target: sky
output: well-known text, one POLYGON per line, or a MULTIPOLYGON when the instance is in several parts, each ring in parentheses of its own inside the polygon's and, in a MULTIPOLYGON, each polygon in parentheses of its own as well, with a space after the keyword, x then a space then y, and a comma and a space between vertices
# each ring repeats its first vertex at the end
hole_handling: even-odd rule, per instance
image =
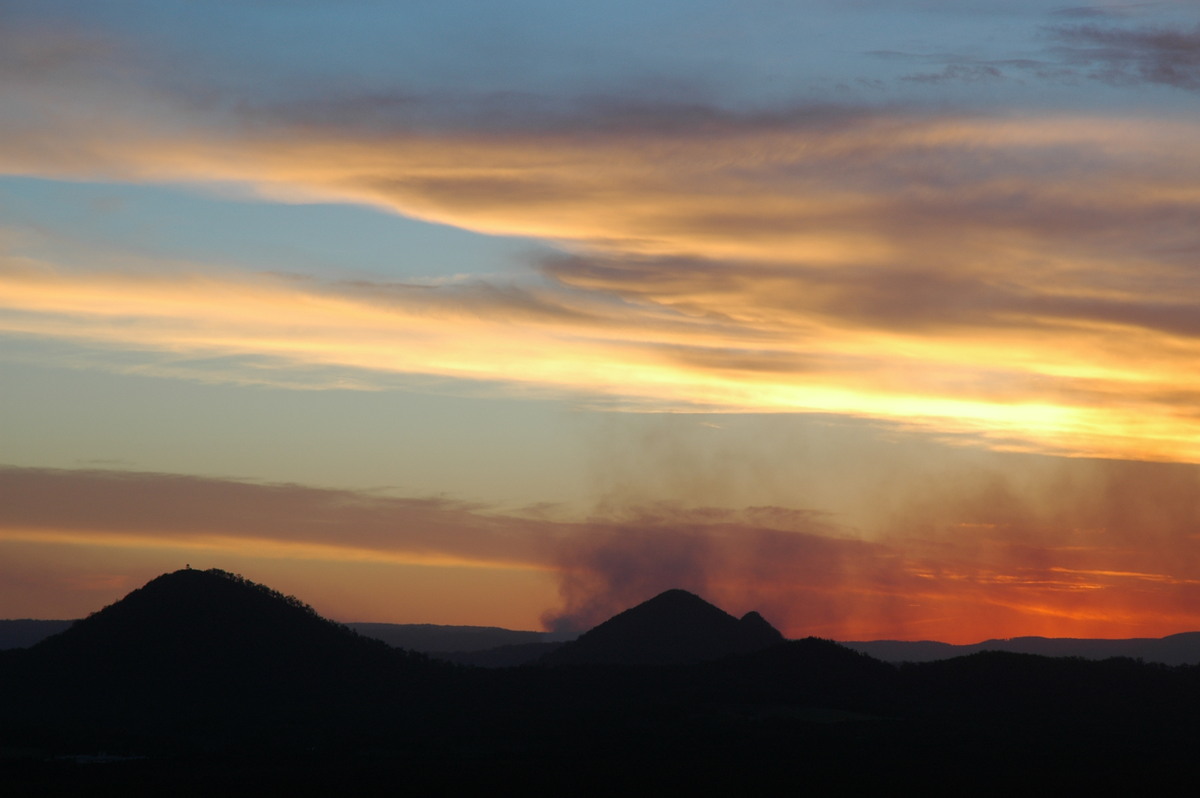
POLYGON ((963 643, 1008 636, 1150 637, 1200 629, 1200 5, 1192 1, 1063 3, 1055 0, 669 0, 569 4, 545 0, 135 1, 0 0, 0 618, 75 618, 97 610, 159 574, 186 566, 224 568, 298 597, 335 620, 486 625, 577 632, 667 588, 690 589, 737 615, 755 608, 790 637, 933 639, 963 643))

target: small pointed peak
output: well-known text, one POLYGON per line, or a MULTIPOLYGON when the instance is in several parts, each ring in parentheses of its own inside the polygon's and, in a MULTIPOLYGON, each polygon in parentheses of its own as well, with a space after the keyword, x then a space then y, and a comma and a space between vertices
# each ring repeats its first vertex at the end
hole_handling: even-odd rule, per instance
POLYGON ((743 628, 764 640, 774 640, 781 641, 785 639, 783 635, 760 614, 756 611, 749 611, 739 619, 739 623, 743 628))

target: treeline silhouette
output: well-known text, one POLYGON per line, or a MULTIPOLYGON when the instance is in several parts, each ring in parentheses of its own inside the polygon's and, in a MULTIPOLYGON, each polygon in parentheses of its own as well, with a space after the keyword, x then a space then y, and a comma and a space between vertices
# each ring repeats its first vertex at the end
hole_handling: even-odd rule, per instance
MULTIPOLYGON (((0 775, 5 794, 91 793, 96 794, 396 791, 642 794, 652 792, 909 790, 993 794, 1167 789, 1196 773, 1200 668, 1117 659, 1101 661, 988 652, 945 661, 892 666, 828 640, 763 641, 751 651, 711 658, 705 650, 670 664, 628 664, 600 651, 569 664, 477 670, 388 647, 322 618, 304 603, 225 571, 184 571, 168 574, 30 649, 0 652, 0 775), (78 758, 106 754, 103 764, 78 758)), ((735 629, 688 594, 632 612, 637 636, 678 636, 683 623, 691 646, 710 624, 735 629)), ((618 651, 631 645, 618 634, 609 639, 618 651)))

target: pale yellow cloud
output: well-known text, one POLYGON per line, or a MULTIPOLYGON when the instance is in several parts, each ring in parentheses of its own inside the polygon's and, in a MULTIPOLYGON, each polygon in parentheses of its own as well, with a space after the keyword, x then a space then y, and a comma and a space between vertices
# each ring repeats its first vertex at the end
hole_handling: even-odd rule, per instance
POLYGON ((489 381, 569 395, 668 410, 843 413, 984 436, 1001 447, 1132 458, 1200 460, 1200 424, 1186 398, 1200 394, 1200 376, 1185 367, 1193 353, 1186 344, 1146 330, 1072 329, 1048 338, 1036 330, 931 336, 829 326, 816 335, 766 335, 752 324, 710 323, 655 307, 590 303, 570 293, 556 306, 554 292, 546 292, 540 308, 530 311, 525 293, 473 293, 467 288, 348 286, 270 277, 178 277, 7 270, 0 281, 0 332, 73 341, 90 347, 170 353, 173 369, 186 369, 186 359, 215 357, 270 358, 285 365, 361 370, 364 384, 384 384, 389 375, 415 375, 489 381), (1123 343, 1109 345, 1123 331, 1123 343))
POLYGON ((524 562, 507 562, 502 559, 486 559, 440 553, 413 552, 374 547, 370 548, 334 543, 304 542, 236 536, 225 533, 173 535, 150 531, 139 534, 72 530, 6 528, 0 527, 0 542, 16 542, 89 548, 108 548, 147 551, 165 550, 179 554, 205 552, 214 558, 235 557, 332 562, 357 562, 379 564, 473 569, 477 568, 528 571, 551 571, 548 565, 524 562))

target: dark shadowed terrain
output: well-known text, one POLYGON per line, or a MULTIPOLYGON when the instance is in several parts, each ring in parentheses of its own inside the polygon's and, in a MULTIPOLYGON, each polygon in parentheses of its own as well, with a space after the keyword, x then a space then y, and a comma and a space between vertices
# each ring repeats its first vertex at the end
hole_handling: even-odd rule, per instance
POLYGON ((488 791, 548 794, 889 791, 930 790, 989 795, 1166 790, 1198 774, 1200 667, 1148 664, 1128 657, 1100 661, 995 651, 897 667, 825 639, 786 641, 759 616, 736 619, 692 594, 671 590, 610 620, 529 666, 477 669, 396 649, 321 618, 299 601, 223 571, 182 571, 160 577, 116 603, 30 648, 0 652, 0 780, 6 794, 413 793, 447 794, 488 791))

